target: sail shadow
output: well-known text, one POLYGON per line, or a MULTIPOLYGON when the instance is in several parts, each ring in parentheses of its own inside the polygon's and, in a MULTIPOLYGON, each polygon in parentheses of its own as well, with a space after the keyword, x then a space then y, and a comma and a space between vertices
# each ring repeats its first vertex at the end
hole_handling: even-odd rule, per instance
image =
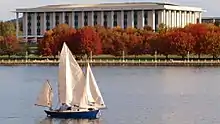
POLYGON ((100 121, 100 119, 91 119, 93 120, 87 119, 54 119, 47 117, 43 119, 38 123, 36 124, 101 124, 100 121))

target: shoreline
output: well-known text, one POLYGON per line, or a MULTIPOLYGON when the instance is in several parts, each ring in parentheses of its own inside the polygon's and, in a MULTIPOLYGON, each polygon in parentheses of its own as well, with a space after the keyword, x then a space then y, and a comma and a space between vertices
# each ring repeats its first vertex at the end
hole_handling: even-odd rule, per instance
MULTIPOLYGON (((89 63, 93 66, 220 66, 220 62, 219 60, 201 61, 197 60, 199 61, 159 61, 161 60, 155 61, 147 61, 127 60, 124 61, 120 60, 115 61, 115 60, 108 61, 108 60, 97 60, 95 61, 89 61, 89 63)), ((0 60, 0 66, 10 66, 29 65, 58 65, 58 61, 54 60, 0 60)), ((88 61, 84 61, 80 60, 81 61, 76 61, 78 62, 80 66, 84 66, 87 62, 88 61)))

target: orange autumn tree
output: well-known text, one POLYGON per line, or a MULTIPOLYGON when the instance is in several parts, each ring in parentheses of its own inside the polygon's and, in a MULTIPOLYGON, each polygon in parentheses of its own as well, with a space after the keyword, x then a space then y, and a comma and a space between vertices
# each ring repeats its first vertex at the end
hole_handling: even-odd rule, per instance
POLYGON ((208 28, 207 24, 191 24, 189 25, 184 28, 185 32, 191 33, 191 34, 194 38, 196 42, 194 46, 194 53, 198 55, 198 58, 200 58, 201 54, 205 54, 206 52, 205 38, 207 31, 208 33, 208 28))
POLYGON ((220 32, 210 31, 206 34, 205 38, 206 44, 207 54, 212 55, 214 60, 216 58, 220 55, 220 32))
POLYGON ((99 35, 95 30, 93 27, 87 26, 80 29, 78 29, 76 33, 71 36, 69 44, 70 44, 70 48, 74 54, 81 56, 86 55, 87 55, 89 58, 91 51, 93 55, 101 54, 102 52, 102 47, 101 40, 99 35))
POLYGON ((38 49, 41 55, 45 56, 49 56, 54 55, 52 53, 51 44, 54 45, 55 44, 54 41, 55 43, 53 36, 53 32, 54 31, 50 30, 46 32, 45 33, 43 39, 38 42, 38 49))
POLYGON ((76 30, 71 27, 70 27, 66 24, 61 24, 59 25, 53 29, 46 32, 45 33, 43 39, 38 43, 38 47, 41 55, 48 56, 54 55, 53 56, 55 57, 60 52, 63 42, 69 42, 68 40, 70 36, 76 32, 76 30))
POLYGON ((102 26, 93 26, 95 27, 88 26, 76 30, 64 24, 63 25, 59 25, 50 31, 46 32, 43 39, 39 44, 42 55, 56 55, 61 48, 63 42, 66 42, 69 47, 74 54, 82 56, 86 54, 90 56, 90 52, 97 55, 100 54, 108 54, 116 56, 121 56, 124 50, 125 55, 133 55, 150 54, 152 55, 156 52, 165 56, 167 59, 169 55, 177 55, 185 57, 188 51, 191 53, 197 54, 199 57, 203 54, 210 55, 214 56, 214 58, 219 55, 218 50, 218 37, 220 30, 220 28, 214 25, 208 24, 190 24, 183 28, 168 28, 164 25, 160 26, 159 32, 152 32, 148 26, 143 29, 139 29, 131 28, 123 29, 119 27, 111 28, 106 28, 102 26))
POLYGON ((0 47, 2 54, 7 55, 10 57, 12 55, 17 54, 15 53, 19 52, 20 48, 20 46, 19 42, 16 37, 15 35, 8 35, 6 36, 1 38, 0 41, 0 47))
POLYGON ((167 36, 171 46, 172 52, 173 54, 182 56, 183 59, 187 54, 189 52, 191 53, 193 50, 193 48, 196 42, 194 39, 194 37, 189 33, 187 33, 182 30, 178 28, 177 29, 173 29, 173 30, 169 32, 167 36))

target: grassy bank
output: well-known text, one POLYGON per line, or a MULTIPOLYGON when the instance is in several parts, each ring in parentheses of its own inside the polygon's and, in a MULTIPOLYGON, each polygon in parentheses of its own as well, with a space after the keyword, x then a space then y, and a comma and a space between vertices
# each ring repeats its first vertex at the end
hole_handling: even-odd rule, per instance
MULTIPOLYGON (((189 57, 182 58, 181 56, 173 55, 169 55, 167 59, 166 56, 160 55, 142 55, 136 56, 132 55, 121 57, 123 56, 119 56, 105 55, 98 55, 96 56, 89 57, 89 59, 96 60, 100 60, 100 59, 104 61, 105 60, 123 60, 121 59, 128 60, 145 60, 149 61, 154 60, 159 60, 163 61, 168 60, 166 61, 171 60, 184 61, 189 59, 194 61, 201 60, 218 60, 218 58, 214 59, 211 57, 213 56, 201 55, 201 56, 199 59, 198 56, 194 55, 189 55, 189 57)), ((47 59, 52 60, 58 60, 58 56, 39 56, 31 54, 32 55, 24 56, 19 56, 13 55, 9 57, 10 56, 4 55, 5 56, 0 56, 0 60, 23 60, 27 59, 32 60, 43 60, 47 59)), ((75 59, 80 60, 82 59, 84 60, 87 58, 85 57, 79 59, 77 58, 75 59)))
MULTIPOLYGON (((213 60, 211 56, 207 56, 203 55, 199 60, 197 56, 191 55, 190 54, 189 58, 183 58, 179 56, 174 56, 170 55, 168 59, 164 56, 160 55, 154 56, 151 55, 133 56, 117 57, 109 55, 101 55, 97 56, 93 56, 88 58, 87 60, 89 60, 91 64, 91 65, 98 66, 120 66, 124 65, 131 66, 220 66, 220 58, 219 60, 217 59, 213 60)), ((33 55, 28 55, 30 56, 0 56, 0 65, 58 65, 58 57, 48 56, 45 57, 33 55)), ((81 65, 85 65, 87 61, 86 61, 85 57, 81 59, 77 59, 78 63, 81 65)))
MULTIPOLYGON (((172 60, 166 61, 156 60, 158 61, 150 60, 152 61, 144 60, 107 60, 103 60, 99 59, 101 60, 90 60, 90 64, 94 66, 220 66, 220 60, 214 60, 216 61, 210 60, 212 61, 208 60, 200 61, 201 60, 196 61, 190 60, 192 61, 180 61, 172 60)), ((0 65, 58 65, 58 61, 56 60, 51 60, 47 59, 43 60, 32 60, 26 59, 28 60, 2 60, 0 61, 0 65)), ((78 59, 78 63, 82 66, 86 65, 87 61, 79 60, 78 59)))

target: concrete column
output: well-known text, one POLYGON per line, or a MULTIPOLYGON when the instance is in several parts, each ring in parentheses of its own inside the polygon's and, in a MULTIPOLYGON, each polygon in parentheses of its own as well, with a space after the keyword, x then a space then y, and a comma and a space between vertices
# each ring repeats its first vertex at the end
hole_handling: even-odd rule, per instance
POLYGON ((175 27, 175 15, 174 11, 171 11, 171 27, 175 27))
POLYGON ((170 19, 169 15, 169 11, 166 10, 166 25, 168 28, 170 24, 169 23, 169 17, 170 19))
POLYGON ((34 16, 34 29, 33 27, 34 31, 34 34, 37 38, 37 13, 35 11, 34 16))
POLYGON ((72 11, 72 15, 70 16, 72 16, 71 21, 71 25, 74 29, 75 27, 75 13, 76 12, 72 11))
POLYGON ((94 11, 92 11, 91 14, 91 26, 94 26, 94 11))
POLYGON ((201 19, 202 15, 202 12, 199 12, 199 23, 202 23, 202 17, 201 19))
POLYGON ((166 10, 163 10, 163 24, 167 25, 166 24, 166 10))
POLYGON ((62 24, 66 23, 65 22, 65 12, 62 12, 62 24))
POLYGON ((104 13, 105 12, 101 11, 101 24, 99 25, 104 26, 104 13))
POLYGON ((34 29, 33 27, 34 31, 35 40, 37 43, 37 13, 35 11, 34 16, 34 29))
POLYGON ((177 27, 177 13, 175 9, 174 12, 173 16, 174 14, 173 19, 173 27, 177 27))
POLYGON ((26 11, 25 16, 25 30, 24 28, 25 32, 25 36, 27 39, 28 33, 28 27, 27 23, 28 19, 27 20, 28 14, 26 11))
POLYGON ((124 26, 124 10, 121 10, 121 22, 120 26, 123 30, 124 26))
POLYGON ((28 27, 27 23, 28 19, 27 20, 28 15, 27 11, 25 14, 25 29, 24 27, 25 33, 25 42, 29 41, 28 40, 28 27))
POLYGON ((16 14, 16 36, 18 40, 19 30, 19 19, 18 21, 19 17, 19 13, 17 11, 16 14))
POLYGON ((194 24, 196 24, 197 23, 196 12, 194 12, 194 24))
POLYGON ((155 24, 155 10, 152 10, 152 27, 154 31, 156 29, 155 24))
MULTIPOLYGON (((47 31, 46 30, 46 12, 44 12, 43 17, 43 32, 47 31)), ((43 35, 43 34, 42 33, 42 35, 43 35)))
POLYGON ((181 13, 178 11, 176 11, 176 27, 180 27, 180 22, 179 24, 180 20, 179 22, 180 19, 179 16, 180 18, 179 14, 181 13))
POLYGON ((134 28, 134 10, 132 10, 131 13, 131 27, 134 28))
POLYGON ((56 20, 55 17, 56 15, 54 11, 52 14, 52 28, 55 28, 56 25, 55 20, 56 20))
POLYGON ((192 23, 193 21, 192 12, 190 10, 189 15, 189 23, 192 23))
POLYGON ((188 12, 184 11, 184 27, 187 23, 187 13, 188 12))
POLYGON ((195 19, 196 21, 195 16, 195 12, 192 13, 193 22, 191 23, 195 24, 195 19))
POLYGON ((84 11, 82 11, 81 16, 81 27, 84 27, 84 11))
POLYGON ((127 27, 125 28, 131 28, 132 26, 132 16, 131 18, 132 12, 130 11, 125 12, 127 13, 127 27))
MULTIPOLYGON (((162 14, 158 14, 162 17, 160 17, 160 21, 158 22, 163 23, 164 23, 164 19, 163 16, 164 14, 162 10, 161 13, 162 14)), ((160 25, 160 24, 159 23, 159 25, 160 25)))
POLYGON ((189 24, 190 22, 190 12, 188 12, 187 15, 187 23, 185 24, 189 24))
MULTIPOLYGON (((165 10, 162 10, 161 13, 161 18, 160 16, 161 20, 161 21, 158 22, 165 24, 165 10)), ((159 23, 159 25, 160 25, 160 24, 159 23)))
POLYGON ((144 28, 145 24, 144 22, 145 20, 144 14, 144 10, 142 10, 141 13, 141 28, 144 28))
POLYGON ((172 14, 170 9, 168 12, 169 13, 168 18, 169 18, 169 22, 168 23, 170 28, 172 25, 172 14))
POLYGON ((184 13, 185 12, 181 11, 181 27, 183 27, 184 23, 184 18, 185 20, 184 16, 184 13))
POLYGON ((114 26, 114 11, 111 11, 110 17, 111 15, 110 19, 111 17, 110 23, 110 27, 113 28, 114 26))
POLYGON ((179 27, 182 27, 182 11, 179 11, 179 27))

